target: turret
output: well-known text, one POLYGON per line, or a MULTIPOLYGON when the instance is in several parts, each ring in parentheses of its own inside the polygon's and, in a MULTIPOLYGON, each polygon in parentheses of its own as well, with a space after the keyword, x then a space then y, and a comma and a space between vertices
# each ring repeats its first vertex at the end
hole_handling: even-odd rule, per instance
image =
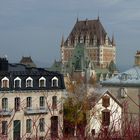
POLYGON ((140 66, 140 51, 137 51, 135 57, 135 66, 140 66))
POLYGON ((64 36, 62 36, 61 44, 61 48, 64 44, 64 36))
POLYGON ((105 44, 108 45, 108 41, 109 43, 108 38, 107 34, 106 33, 105 40, 105 44))
POLYGON ((115 42, 114 35, 112 35, 112 46, 115 46, 115 42))

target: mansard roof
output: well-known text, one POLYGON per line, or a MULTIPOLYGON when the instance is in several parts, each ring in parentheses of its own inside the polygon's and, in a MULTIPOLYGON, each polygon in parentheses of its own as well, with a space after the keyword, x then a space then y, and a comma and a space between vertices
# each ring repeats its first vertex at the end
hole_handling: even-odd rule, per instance
MULTIPOLYGON (((34 80, 34 85, 31 89, 27 89, 29 90, 44 90, 53 89, 51 90, 58 89, 64 89, 65 87, 64 82, 63 75, 58 72, 48 71, 42 68, 28 67, 22 64, 9 64, 8 62, 8 70, 2 71, 0 71, 0 80, 4 77, 6 77, 10 80, 8 81, 12 84, 10 84, 10 88, 6 90, 10 90, 14 89, 15 90, 13 86, 14 79, 18 77, 21 79, 22 83, 22 87, 19 89, 15 89, 18 90, 27 90, 25 84, 27 78, 30 77, 34 80), (41 89, 38 85, 39 80, 42 76, 43 77, 46 79, 46 83, 47 83, 46 87, 45 87, 41 89), (58 87, 52 88, 51 84, 51 80, 53 77, 57 77, 59 81, 59 85, 58 87)), ((4 89, 0 89, 1 90, 2 90, 4 89)))
MULTIPOLYGON (((76 38, 74 37, 79 37, 80 35, 87 36, 88 34, 89 38, 94 39, 94 37, 95 35, 97 39, 97 43, 100 44, 104 44, 105 42, 106 37, 107 33, 101 23, 99 19, 94 20, 90 20, 86 19, 87 20, 79 21, 77 19, 77 21, 68 37, 66 41, 65 40, 65 45, 66 45, 68 40, 72 40, 76 38)), ((113 44, 112 43, 109 37, 108 38, 109 44, 113 44)))

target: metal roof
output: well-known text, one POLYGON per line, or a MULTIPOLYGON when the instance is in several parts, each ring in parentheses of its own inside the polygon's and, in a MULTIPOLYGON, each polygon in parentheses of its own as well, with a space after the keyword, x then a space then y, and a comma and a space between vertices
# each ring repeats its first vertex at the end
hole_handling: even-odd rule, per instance
POLYGON ((101 81, 103 82, 100 84, 104 85, 117 86, 119 85, 120 86, 128 86, 126 87, 131 86, 129 87, 133 86, 135 87, 140 86, 140 67, 138 66, 134 66, 136 67, 131 68, 128 70, 119 74, 116 76, 105 81, 101 81))

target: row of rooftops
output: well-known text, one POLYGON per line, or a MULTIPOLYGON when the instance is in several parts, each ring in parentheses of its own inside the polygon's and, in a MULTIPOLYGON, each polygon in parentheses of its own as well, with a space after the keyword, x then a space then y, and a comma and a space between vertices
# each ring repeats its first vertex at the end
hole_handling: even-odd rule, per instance
MULTIPOLYGON (((55 77, 57 78, 59 82, 59 87, 58 85, 57 89, 64 89, 65 87, 64 82, 63 75, 58 72, 49 71, 42 68, 30 67, 27 66, 22 64, 11 64, 7 62, 9 61, 5 58, 0 58, 0 80, 2 80, 2 78, 7 77, 10 81, 12 84, 13 82, 16 77, 20 77, 21 80, 25 82, 27 77, 31 77, 33 80, 37 82, 40 77, 45 77, 46 81, 47 81, 47 85, 45 89, 52 89, 51 84, 51 80, 54 76, 55 77)), ((34 86, 33 89, 38 89, 38 86, 34 86)), ((12 85, 11 88, 12 90, 12 85)), ((37 85, 36 83, 35 85, 37 85)))

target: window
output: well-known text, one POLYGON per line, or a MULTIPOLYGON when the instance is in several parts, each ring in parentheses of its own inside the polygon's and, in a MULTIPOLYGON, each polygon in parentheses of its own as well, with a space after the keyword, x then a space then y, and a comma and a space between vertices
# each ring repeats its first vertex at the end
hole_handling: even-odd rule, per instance
POLYGON ((52 99, 52 108, 55 109, 57 108, 57 96, 53 96, 52 99))
POLYGON ((52 87, 58 87, 58 78, 56 77, 55 76, 52 80, 52 87))
POLYGON ((46 79, 43 77, 42 76, 39 80, 39 87, 45 87, 46 85, 46 79))
POLYGON ((6 111, 8 108, 8 99, 6 98, 2 98, 2 110, 6 111))
POLYGON ((18 77, 14 79, 14 87, 16 88, 20 88, 21 86, 21 79, 18 77))
POLYGON ((102 97, 102 106, 104 106, 106 108, 110 106, 110 97, 106 95, 102 97))
POLYGON ((45 100, 44 96, 41 96, 40 99, 40 108, 44 108, 45 106, 45 100))
POLYGON ((30 77, 29 76, 26 80, 26 87, 33 87, 33 79, 30 77))
POLYGON ((44 140, 46 139, 42 136, 38 138, 40 139, 38 140, 44 140))
POLYGON ((26 122, 26 131, 27 133, 31 133, 32 124, 32 120, 31 119, 27 119, 26 122))
POLYGON ((9 88, 9 79, 6 77, 5 76, 2 80, 2 84, 1 82, 2 88, 9 88))
POLYGON ((15 111, 19 111, 20 109, 20 99, 21 98, 17 97, 15 99, 15 111))
POLYGON ((27 109, 31 109, 32 105, 32 98, 31 97, 27 97, 26 102, 27 109))
POLYGON ((110 122, 110 110, 106 109, 105 108, 102 112, 102 125, 107 126, 109 126, 110 122))
POLYGON ((120 88, 120 95, 122 98, 126 98, 127 96, 127 89, 125 88, 120 88))
POLYGON ((8 126, 7 121, 2 121, 2 135, 7 135, 8 133, 8 126))
POLYGON ((40 118, 39 122, 39 126, 40 132, 41 132, 45 131, 44 126, 45 123, 44 118, 40 118))

